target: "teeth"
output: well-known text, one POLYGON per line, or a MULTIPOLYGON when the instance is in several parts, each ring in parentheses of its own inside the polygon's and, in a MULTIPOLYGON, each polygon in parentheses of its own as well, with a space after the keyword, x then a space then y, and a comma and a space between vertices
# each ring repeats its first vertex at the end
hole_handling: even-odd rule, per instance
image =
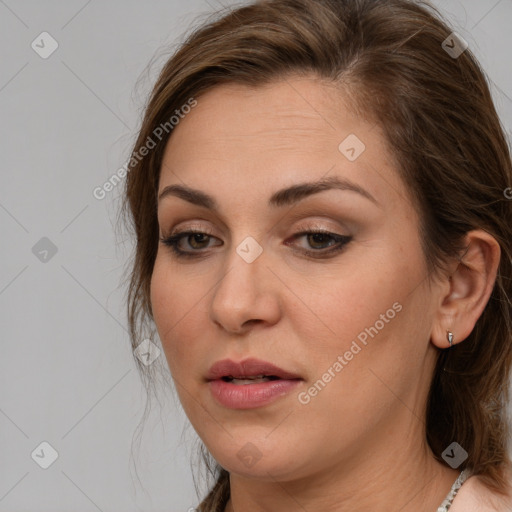
POLYGON ((238 379, 234 378, 230 381, 232 384, 239 385, 245 385, 264 382, 267 382, 271 380, 273 380, 268 377, 263 376, 260 376, 256 377, 250 377, 242 379, 238 379))
POLYGON ((241 377, 232 377, 230 378, 235 378, 239 380, 248 379, 257 379, 265 377, 267 377, 266 375, 262 374, 260 375, 255 376, 241 377))
POLYGON ((244 376, 240 377, 226 376, 222 377, 223 381, 238 385, 244 385, 265 382, 271 381, 280 379, 279 377, 271 375, 266 375, 263 374, 255 376, 244 376))

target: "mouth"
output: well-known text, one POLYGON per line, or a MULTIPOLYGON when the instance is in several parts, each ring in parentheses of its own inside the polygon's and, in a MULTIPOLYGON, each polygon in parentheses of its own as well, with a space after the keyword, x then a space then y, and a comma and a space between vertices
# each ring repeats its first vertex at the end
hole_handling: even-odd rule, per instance
POLYGON ((225 382, 231 383, 235 385, 247 385, 265 382, 268 382, 276 380, 281 380, 281 378, 277 376, 273 375, 268 376, 264 375, 257 375, 259 376, 243 377, 224 376, 220 379, 225 382))
POLYGON ((237 385, 252 384, 259 382, 265 382, 282 379, 283 380, 302 380, 300 376, 290 371, 285 370, 271 363, 254 358, 250 358, 239 362, 236 362, 229 359, 224 359, 213 364, 206 376, 207 381, 217 380, 221 379, 225 382, 230 382, 237 385))
POLYGON ((206 378, 211 393, 219 405, 229 409, 251 409, 266 406, 294 390, 303 379, 298 375, 267 362, 255 359, 248 359, 240 362, 235 362, 231 360, 225 360, 219 361, 212 366, 206 378))

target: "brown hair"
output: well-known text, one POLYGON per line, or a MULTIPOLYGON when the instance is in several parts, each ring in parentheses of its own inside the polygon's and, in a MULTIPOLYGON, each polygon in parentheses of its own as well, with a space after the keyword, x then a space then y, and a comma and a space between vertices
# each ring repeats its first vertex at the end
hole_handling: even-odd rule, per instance
MULTIPOLYGON (((159 124, 165 123, 175 110, 215 86, 231 82, 256 86, 297 74, 313 75, 334 84, 353 101, 358 114, 380 124, 396 159, 398 171, 411 193, 418 210, 425 257, 431 278, 443 271, 449 258, 459 258, 464 249, 464 234, 480 227, 496 238, 502 250, 497 278, 488 304, 468 338, 448 351, 439 351, 426 410, 426 440, 439 461, 444 450, 455 440, 469 453, 460 469, 468 468, 492 490, 506 496, 511 490, 506 474, 511 465, 507 445, 510 429, 506 414, 512 358, 512 224, 512 201, 505 199, 504 190, 512 185, 512 168, 510 151, 492 99, 486 77, 469 48, 456 58, 441 45, 453 31, 430 3, 404 0, 262 0, 226 13, 194 31, 164 66, 152 92, 132 155, 137 153, 159 124)), ((140 343, 140 330, 146 321, 151 323, 150 282, 158 244, 156 196, 164 147, 170 134, 144 158, 136 162, 126 179, 126 207, 136 234, 136 246, 128 297, 128 314, 133 349, 140 343)), ((215 484, 199 507, 202 512, 223 511, 230 494, 228 472, 214 463, 215 484)), ((149 369, 138 363, 142 373, 149 369)))

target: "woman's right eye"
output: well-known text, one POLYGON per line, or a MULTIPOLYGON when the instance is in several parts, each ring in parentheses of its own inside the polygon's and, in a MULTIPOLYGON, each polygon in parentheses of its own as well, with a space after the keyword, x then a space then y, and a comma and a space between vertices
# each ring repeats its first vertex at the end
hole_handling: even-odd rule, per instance
POLYGON ((203 246, 206 238, 206 242, 214 238, 212 234, 201 231, 195 231, 189 230, 187 231, 180 232, 165 238, 161 238, 160 241, 165 245, 171 248, 172 251, 179 257, 197 257, 201 255, 193 253, 197 251, 208 247, 203 246), (191 251, 181 249, 179 246, 182 239, 186 239, 193 250, 191 251))

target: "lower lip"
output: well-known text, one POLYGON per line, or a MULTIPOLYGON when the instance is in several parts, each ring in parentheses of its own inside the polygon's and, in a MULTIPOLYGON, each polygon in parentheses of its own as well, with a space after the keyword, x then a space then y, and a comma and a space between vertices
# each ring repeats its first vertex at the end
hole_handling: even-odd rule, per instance
POLYGON ((264 406, 272 402, 281 396, 285 395, 292 391, 299 383, 301 379, 288 380, 282 379, 252 384, 238 385, 218 379, 209 382, 210 389, 213 395, 220 404, 228 408, 237 409, 249 409, 264 406))

